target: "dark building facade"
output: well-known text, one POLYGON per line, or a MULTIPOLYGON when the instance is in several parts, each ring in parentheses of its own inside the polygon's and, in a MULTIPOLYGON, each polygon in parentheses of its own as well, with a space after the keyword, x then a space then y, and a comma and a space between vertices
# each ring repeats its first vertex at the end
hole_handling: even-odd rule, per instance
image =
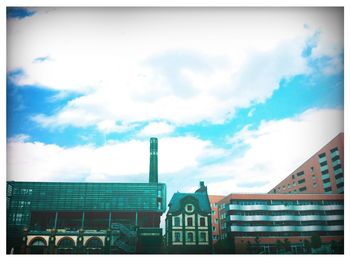
POLYGON ((150 252, 156 253, 161 250, 162 238, 162 231, 160 227, 160 218, 166 209, 166 185, 158 182, 158 176, 157 163, 151 158, 157 155, 157 138, 151 138, 151 150, 149 183, 92 183, 62 182, 17 182, 13 181, 7 182, 7 253, 146 253, 150 252))
POLYGON ((166 219, 166 244, 168 253, 212 253, 212 237, 211 214, 211 209, 206 187, 202 181, 200 187, 195 193, 175 193, 170 201, 166 219))
POLYGON ((307 193, 344 194, 344 133, 339 133, 339 134, 312 156, 305 162, 272 189, 268 192, 272 194, 283 194, 287 193, 291 194, 300 193, 304 194, 307 193))

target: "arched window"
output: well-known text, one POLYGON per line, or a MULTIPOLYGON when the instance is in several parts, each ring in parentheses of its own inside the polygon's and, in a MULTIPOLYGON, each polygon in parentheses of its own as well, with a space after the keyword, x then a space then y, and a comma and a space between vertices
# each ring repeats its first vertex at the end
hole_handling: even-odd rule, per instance
POLYGON ((179 232, 175 232, 175 242, 180 242, 181 240, 181 233, 179 232))
POLYGON ((189 242, 193 242, 193 239, 194 237, 192 232, 188 232, 190 233, 187 233, 187 241, 189 242))
POLYGON ((92 237, 94 238, 91 238, 87 241, 85 247, 86 245, 86 252, 88 253, 95 254, 99 254, 103 253, 103 243, 101 239, 96 237, 92 237))
POLYGON ((32 241, 31 246, 46 246, 46 243, 44 239, 40 238, 37 238, 32 241))
POLYGON ((181 226, 180 221, 180 217, 175 217, 174 220, 174 226, 178 226, 176 227, 181 226))
POLYGON ((193 218, 192 217, 188 217, 187 220, 187 226, 193 226, 193 218))
POLYGON ((195 209, 193 204, 187 204, 185 207, 186 212, 192 213, 194 210, 195 209))
POLYGON ((205 220, 205 219, 206 218, 202 217, 200 219, 200 226, 206 226, 205 222, 206 224, 205 220))
POLYGON ((199 236, 199 241, 202 242, 206 242, 207 241, 207 237, 205 232, 201 232, 199 236))
POLYGON ((67 237, 62 239, 58 242, 58 247, 57 252, 61 254, 69 254, 73 253, 73 249, 75 248, 75 244, 73 240, 73 239, 67 237))
POLYGON ((30 244, 30 253, 35 254, 43 254, 45 253, 46 245, 47 247, 46 241, 42 238, 36 238, 32 240, 30 244))

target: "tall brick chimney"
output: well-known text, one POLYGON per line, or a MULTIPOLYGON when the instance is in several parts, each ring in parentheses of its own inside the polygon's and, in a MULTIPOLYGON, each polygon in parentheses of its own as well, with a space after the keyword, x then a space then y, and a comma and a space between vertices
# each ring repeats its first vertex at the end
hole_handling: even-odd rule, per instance
POLYGON ((149 179, 149 183, 158 183, 158 139, 154 137, 153 136, 150 140, 150 160, 149 179))

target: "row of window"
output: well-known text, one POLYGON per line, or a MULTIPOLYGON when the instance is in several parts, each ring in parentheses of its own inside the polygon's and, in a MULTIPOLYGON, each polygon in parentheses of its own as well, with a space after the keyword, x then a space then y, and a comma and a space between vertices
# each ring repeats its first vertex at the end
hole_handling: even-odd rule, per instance
POLYGON ((344 204, 340 201, 332 200, 248 200, 240 201, 236 200, 232 200, 231 199, 230 204, 235 205, 286 205, 284 206, 293 205, 335 205, 344 204))
MULTIPOLYGON (((193 232, 186 232, 186 242, 195 242, 195 233, 193 232)), ((174 242, 182 242, 182 233, 181 231, 178 231, 174 232, 174 242)), ((200 232, 199 235, 199 242, 207 242, 207 233, 205 232, 200 232)))
POLYGON ((345 220, 339 220, 327 221, 318 220, 314 221, 231 221, 230 224, 236 226, 244 226, 242 227, 251 226, 309 226, 313 225, 320 226, 341 225, 343 225, 344 221, 345 220))
MULTIPOLYGON (((175 227, 179 227, 182 226, 182 222, 180 221, 182 221, 180 217, 174 217, 174 225, 175 227)), ((187 217, 186 222, 187 220, 187 226, 191 226, 190 227, 194 226, 193 217, 187 217)), ((199 222, 199 226, 204 227, 202 226, 206 226, 206 218, 204 217, 200 217, 199 222)))
POLYGON ((258 211, 254 210, 256 211, 229 211, 228 215, 248 216, 306 216, 315 215, 319 216, 338 215, 343 215, 345 211, 341 210, 319 211, 311 210, 313 211, 307 210, 309 211, 290 211, 292 210, 286 211, 258 211))
POLYGON ((344 191, 343 172, 341 166, 339 154, 339 152, 337 148, 335 148, 331 153, 332 163, 336 181, 337 192, 339 193, 343 193, 344 191))

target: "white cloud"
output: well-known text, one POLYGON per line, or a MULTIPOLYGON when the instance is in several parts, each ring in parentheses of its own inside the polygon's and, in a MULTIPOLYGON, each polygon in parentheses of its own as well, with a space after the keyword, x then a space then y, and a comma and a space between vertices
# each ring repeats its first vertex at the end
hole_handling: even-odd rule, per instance
POLYGON ((9 139, 8 142, 24 142, 29 140, 30 138, 30 136, 26 134, 19 134, 9 139))
POLYGON ((146 126, 140 131, 139 136, 149 137, 153 136, 160 137, 160 136, 172 133, 175 129, 175 127, 174 126, 164 122, 154 122, 150 123, 146 126))
POLYGON ((252 129, 248 126, 231 138, 232 146, 232 150, 241 149, 244 145, 246 149, 242 155, 231 159, 227 159, 222 163, 209 166, 202 169, 203 176, 212 179, 209 185, 210 192, 214 194, 225 194, 237 192, 257 192, 266 193, 274 186, 298 167, 325 145, 339 133, 344 131, 343 118, 343 111, 331 109, 309 110, 297 116, 280 120, 262 122, 257 129, 252 129), (221 176, 217 181, 212 178, 221 176))
POLYGON ((281 79, 308 72, 306 61, 301 55, 306 41, 318 29, 321 33, 319 47, 313 50, 315 56, 338 54, 342 50, 341 19, 341 9, 299 8, 285 9, 234 8, 198 9, 152 9, 112 8, 108 9, 78 8, 57 8, 51 12, 39 8, 34 16, 21 20, 9 20, 8 25, 8 70, 23 68, 25 75, 14 79, 19 84, 37 84, 56 90, 81 92, 83 96, 73 99, 63 108, 52 115, 36 115, 33 119, 44 126, 97 126, 101 131, 110 132, 126 131, 131 123, 159 120, 174 124, 193 124, 202 121, 220 123, 233 116, 237 108, 249 106, 253 103, 266 101, 278 87, 281 79), (39 57, 51 57, 39 63, 32 62, 39 57), (308 29, 304 28, 303 24, 308 24, 308 29))
MULTIPOLYGON (((8 155, 7 160, 8 171, 7 176, 7 180, 28 181, 112 181, 118 182, 123 177, 129 177, 141 175, 141 181, 147 182, 148 178, 149 158, 149 141, 139 140, 132 140, 124 142, 110 142, 101 147, 89 146, 82 146, 66 148, 55 145, 38 142, 27 142, 24 140, 13 140, 8 143, 7 148, 8 155)), ((222 151, 216 148, 208 141, 201 140, 190 136, 159 139, 159 179, 162 180, 166 175, 177 173, 187 169, 195 168, 199 166, 201 161, 209 157, 218 157, 222 155, 222 151)))

